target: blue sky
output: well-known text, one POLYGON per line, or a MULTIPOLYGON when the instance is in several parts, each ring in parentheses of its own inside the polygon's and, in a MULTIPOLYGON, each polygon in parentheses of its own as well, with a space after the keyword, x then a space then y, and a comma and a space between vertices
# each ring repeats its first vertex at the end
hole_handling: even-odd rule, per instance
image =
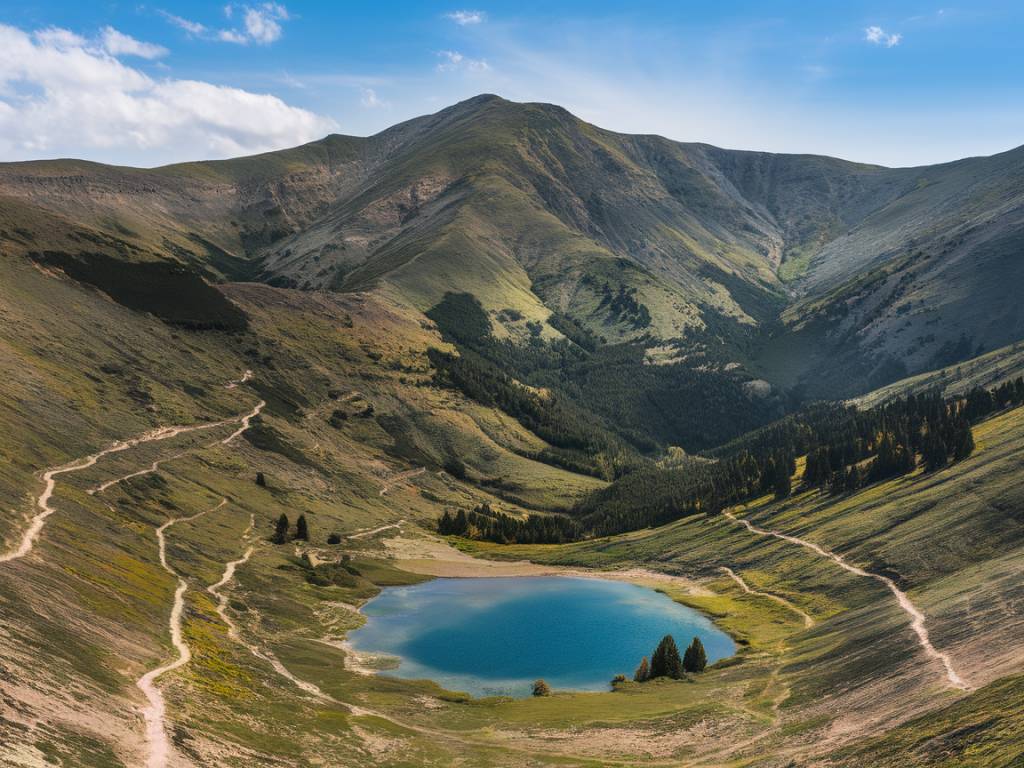
POLYGON ((365 135, 485 91, 517 101, 552 101, 603 127, 747 149, 819 153, 890 165, 914 165, 998 152, 1024 143, 1024 3, 992 0, 952 5, 882 2, 529 2, 468 3, 409 2, 267 3, 188 3, 48 2, 0 6, 0 160, 69 156, 136 165, 230 156, 298 144, 332 132, 365 135))

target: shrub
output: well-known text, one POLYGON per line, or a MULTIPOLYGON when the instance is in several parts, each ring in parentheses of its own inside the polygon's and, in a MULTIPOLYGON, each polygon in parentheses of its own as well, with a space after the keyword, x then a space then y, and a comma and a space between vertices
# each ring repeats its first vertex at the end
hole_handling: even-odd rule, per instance
POLYGON ((542 679, 538 679, 533 683, 532 690, 532 695, 536 697, 547 696, 551 696, 551 690, 548 684, 542 679))

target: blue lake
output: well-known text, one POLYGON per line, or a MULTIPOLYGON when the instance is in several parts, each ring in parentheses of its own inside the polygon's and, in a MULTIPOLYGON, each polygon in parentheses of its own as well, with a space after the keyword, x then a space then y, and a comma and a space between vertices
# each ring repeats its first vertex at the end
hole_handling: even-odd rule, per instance
POLYGON ((410 679, 430 679, 448 689, 477 695, 528 696, 533 680, 543 677, 555 690, 608 691, 611 678, 618 672, 631 677, 642 656, 649 656, 663 635, 673 634, 681 653, 695 635, 701 638, 710 662, 734 654, 735 644, 707 618, 655 591, 624 582, 585 578, 555 577, 512 578, 443 578, 412 586, 386 588, 362 608, 368 622, 348 636, 356 651, 390 654, 401 660, 398 667, 384 673, 410 679))

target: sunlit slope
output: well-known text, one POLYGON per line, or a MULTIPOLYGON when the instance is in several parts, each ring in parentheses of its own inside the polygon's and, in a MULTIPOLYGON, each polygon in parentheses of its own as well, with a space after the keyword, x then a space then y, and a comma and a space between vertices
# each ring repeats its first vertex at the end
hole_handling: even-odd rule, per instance
MULTIPOLYGON (((1007 759, 1013 745, 1003 734, 1022 727, 1021 714, 1006 707, 995 691, 1013 691, 1013 683, 996 682, 1024 671, 1024 659, 1016 639, 1024 627, 1024 615, 1016 607, 1024 594, 1024 531, 1019 514, 1024 493, 1024 409, 1019 408, 994 417, 974 428, 978 449, 968 460, 933 474, 918 473, 837 498, 806 490, 781 503, 767 498, 730 512, 761 529, 797 537, 837 554, 852 565, 894 580, 926 618, 924 625, 935 648, 948 655, 956 672, 973 690, 964 692, 951 685, 943 665, 923 651, 909 616, 882 582, 845 571, 829 558, 798 544, 754 533, 725 516, 693 518, 659 528, 578 544, 554 547, 497 546, 475 543, 464 546, 489 557, 520 558, 603 567, 645 565, 687 575, 718 576, 722 567, 731 568, 757 590, 785 599, 811 616, 816 625, 789 638, 781 656, 781 678, 791 692, 783 705, 785 729, 766 734, 745 754, 752 764, 775 749, 806 755, 821 754, 872 733, 880 734, 903 720, 968 697, 947 712, 969 711, 986 725, 952 742, 961 755, 975 750, 1007 759)), ((936 733, 952 716, 940 713, 925 721, 936 733)), ((896 747, 914 732, 881 743, 897 761, 896 747)), ((713 609, 728 626, 731 610, 713 609)))
MULTIPOLYGON (((0 165, 0 196, 106 239, 123 261, 162 260, 182 265, 212 281, 249 279, 305 289, 360 290, 385 284, 423 312, 452 290, 474 293, 497 318, 502 309, 511 336, 528 337, 526 322, 544 323, 552 311, 565 312, 608 340, 641 339, 650 346, 669 340, 678 351, 712 350, 711 357, 748 364, 777 385, 802 387, 810 396, 853 395, 903 376, 949 364, 1024 336, 1015 295, 1021 227, 1021 150, 927 168, 889 169, 823 157, 736 151, 602 130, 553 105, 512 103, 494 96, 480 96, 365 138, 331 136, 298 148, 231 160, 137 169, 63 160, 0 165), (621 294, 627 311, 610 300, 621 294)), ((28 251, 59 250, 63 258, 90 261, 90 241, 48 249, 45 215, 19 227, 38 240, 28 251)))

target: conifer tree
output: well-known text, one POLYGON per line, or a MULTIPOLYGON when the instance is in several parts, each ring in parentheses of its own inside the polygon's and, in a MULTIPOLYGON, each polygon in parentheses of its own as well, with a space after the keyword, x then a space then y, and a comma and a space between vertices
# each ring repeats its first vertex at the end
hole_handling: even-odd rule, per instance
POLYGON ((672 635, 666 635, 661 641, 652 655, 650 666, 650 678, 665 677, 676 679, 681 679, 683 675, 682 661, 676 644, 672 635))
POLYGON ((274 535, 272 539, 273 543, 278 544, 282 544, 287 542, 290 524, 286 514, 282 513, 277 521, 274 535))
POLYGON ((308 525, 304 514, 299 516, 297 522, 295 538, 304 541, 309 541, 309 534, 308 525))
POLYGON ((641 661, 634 674, 634 681, 639 682, 646 682, 650 677, 650 669, 648 659, 645 655, 641 661))
POLYGON ((687 672, 694 673, 703 672, 707 664, 706 652, 700 639, 695 636, 690 644, 685 651, 682 662, 683 669, 687 672))
POLYGON ((536 697, 547 696, 551 696, 551 690, 549 685, 542 679, 538 679, 533 683, 532 690, 532 695, 536 697))

